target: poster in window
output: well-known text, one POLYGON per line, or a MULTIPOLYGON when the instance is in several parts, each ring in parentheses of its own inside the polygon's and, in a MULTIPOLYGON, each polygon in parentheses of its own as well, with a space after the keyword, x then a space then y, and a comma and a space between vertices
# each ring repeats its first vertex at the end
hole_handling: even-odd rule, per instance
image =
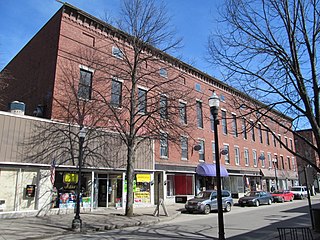
POLYGON ((36 185, 27 185, 26 188, 26 196, 27 198, 31 198, 35 197, 35 189, 36 185))

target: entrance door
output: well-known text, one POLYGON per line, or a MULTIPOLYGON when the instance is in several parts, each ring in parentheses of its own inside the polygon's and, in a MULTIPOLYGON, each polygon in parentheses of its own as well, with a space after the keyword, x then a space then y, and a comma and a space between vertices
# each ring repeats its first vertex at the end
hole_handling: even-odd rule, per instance
POLYGON ((122 200, 122 176, 120 175, 109 175, 109 180, 108 178, 109 183, 108 188, 108 207, 123 207, 121 206, 122 200))
POLYGON ((107 183, 108 183, 107 179, 98 179, 98 207, 107 207, 107 186, 108 188, 107 183))

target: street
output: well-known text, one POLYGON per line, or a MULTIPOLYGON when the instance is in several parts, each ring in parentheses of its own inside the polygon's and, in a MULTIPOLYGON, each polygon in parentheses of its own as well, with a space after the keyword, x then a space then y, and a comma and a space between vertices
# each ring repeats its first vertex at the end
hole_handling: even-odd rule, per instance
MULTIPOLYGON (((274 203, 271 205, 263 205, 259 207, 247 207, 243 208, 238 206, 234 206, 231 212, 224 214, 225 237, 228 239, 260 239, 265 240, 278 238, 277 227, 300 226, 311 226, 309 214, 308 201, 306 200, 296 200, 292 202, 278 203, 274 203)), ((145 226, 133 227, 102 232, 83 234, 73 234, 48 238, 47 239, 100 239, 191 239, 214 239, 218 236, 217 229, 217 213, 214 212, 208 215, 183 213, 178 217, 168 222, 161 223, 151 226, 145 226)), ((314 197, 312 201, 314 207, 319 207, 320 198, 314 197)))

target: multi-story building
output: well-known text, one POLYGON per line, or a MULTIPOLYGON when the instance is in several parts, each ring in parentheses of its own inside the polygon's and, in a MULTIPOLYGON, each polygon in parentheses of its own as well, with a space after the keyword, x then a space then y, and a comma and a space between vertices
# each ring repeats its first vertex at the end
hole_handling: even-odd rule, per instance
MULTIPOLYGON (((257 118, 258 112, 251 113, 245 106, 264 105, 222 82, 165 53, 151 47, 155 57, 161 60, 161 65, 151 67, 159 69, 159 74, 151 77, 150 81, 160 77, 179 76, 181 87, 192 89, 192 100, 178 99, 181 119, 184 126, 194 126, 187 136, 181 136, 180 145, 175 145, 165 138, 153 143, 153 156, 145 156, 144 162, 152 163, 154 167, 138 168, 142 175, 139 176, 141 185, 138 189, 148 189, 148 194, 141 193, 138 201, 154 204, 153 197, 159 193, 167 202, 184 200, 204 188, 215 188, 214 158, 216 154, 221 155, 223 178, 223 188, 228 189, 237 197, 249 189, 261 189, 270 190, 272 185, 285 189, 297 184, 297 172, 295 158, 281 144, 285 144, 294 150, 293 135, 274 122, 262 117, 257 118), (223 154, 214 152, 213 129, 208 101, 213 89, 220 98, 219 120, 219 149, 224 149, 223 154)), ((129 35, 68 4, 64 4, 61 8, 14 58, 6 67, 12 78, 4 94, 8 102, 20 101, 26 104, 26 114, 40 116, 44 118, 65 120, 64 106, 59 105, 56 100, 69 92, 66 86, 61 90, 67 72, 75 75, 79 85, 87 85, 80 92, 81 86, 75 91, 90 95, 93 88, 102 88, 112 92, 112 76, 117 75, 115 68, 101 71, 101 65, 97 63, 82 62, 84 54, 88 57, 98 56, 99 60, 121 63, 122 51, 116 41, 124 41, 129 35)), ((92 202, 96 202, 96 198, 113 189, 114 184, 108 180, 117 179, 119 200, 123 205, 125 190, 125 176, 115 177, 114 172, 121 170, 124 174, 124 169, 99 168, 95 165, 96 171, 88 181, 101 183, 92 196, 92 202)), ((279 119, 286 127, 291 127, 291 119, 276 111, 271 111, 267 114, 274 119, 279 119)), ((105 203, 96 206, 112 206, 105 195, 105 203)), ((130 49, 130 42, 125 43, 126 50, 130 49)), ((122 85, 126 85, 126 81, 116 81, 122 85)), ((0 168, 6 163, 0 161, 0 168)), ((118 98, 124 92, 118 92, 118 98)), ((141 93, 146 86, 141 86, 141 93)), ((46 164, 50 165, 50 158, 46 164)), ((69 103, 67 98, 65 104, 69 103)))
MULTIPOLYGON (((302 185, 306 185, 308 183, 309 187, 311 187, 318 192, 319 192, 319 179, 320 177, 316 170, 312 167, 306 162, 304 161, 299 157, 297 157, 297 163, 298 169, 299 181, 302 185)), ((305 157, 307 159, 318 167, 320 166, 320 161, 317 152, 308 145, 305 141, 298 137, 295 137, 296 152, 301 156, 305 157)), ((297 131, 298 134, 306 139, 312 144, 316 145, 316 142, 314 137, 313 132, 310 128, 305 130, 301 130, 297 131)))

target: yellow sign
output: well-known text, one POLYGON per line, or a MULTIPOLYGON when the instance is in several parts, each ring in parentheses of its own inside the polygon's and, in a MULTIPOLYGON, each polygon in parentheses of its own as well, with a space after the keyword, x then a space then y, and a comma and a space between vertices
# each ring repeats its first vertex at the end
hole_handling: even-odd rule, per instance
POLYGON ((136 174, 137 183, 138 182, 150 182, 151 180, 151 175, 149 174, 136 174))
POLYGON ((76 173, 65 173, 63 177, 63 182, 66 183, 77 183, 78 181, 78 174, 76 173))

